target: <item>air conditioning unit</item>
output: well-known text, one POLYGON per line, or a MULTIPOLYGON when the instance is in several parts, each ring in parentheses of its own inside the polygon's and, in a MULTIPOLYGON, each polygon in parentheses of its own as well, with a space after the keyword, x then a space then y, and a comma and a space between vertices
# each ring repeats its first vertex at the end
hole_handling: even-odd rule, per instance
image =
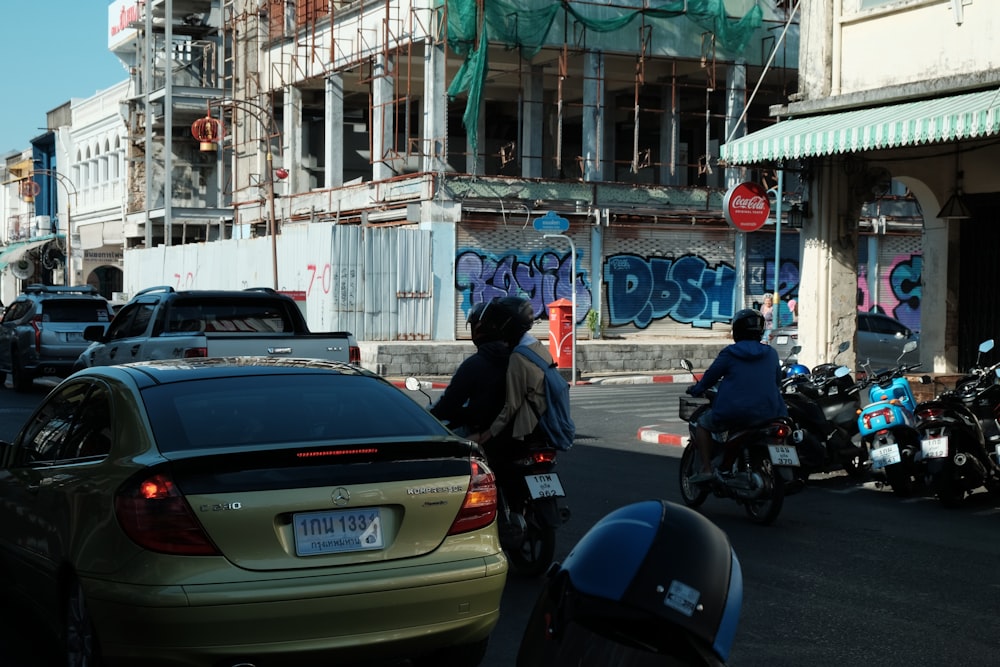
POLYGON ((46 235, 52 233, 53 233, 51 216, 45 215, 38 215, 33 217, 33 230, 36 236, 46 235))

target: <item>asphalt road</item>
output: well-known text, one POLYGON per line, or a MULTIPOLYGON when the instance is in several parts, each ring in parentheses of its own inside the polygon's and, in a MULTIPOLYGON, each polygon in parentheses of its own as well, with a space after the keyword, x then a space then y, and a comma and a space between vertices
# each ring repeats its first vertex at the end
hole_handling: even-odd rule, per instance
MULTIPOLYGON (((814 478, 806 491, 788 498, 774 526, 754 526, 734 502, 710 497, 699 510, 727 532, 742 564, 745 585, 743 611, 730 664, 739 667, 878 665, 884 667, 997 664, 1000 642, 1000 500, 979 492, 957 510, 945 510, 933 498, 899 499, 872 483, 854 483, 841 473, 814 478)), ((573 515, 558 533, 557 559, 562 558, 590 526, 610 510, 641 499, 662 498, 680 503, 677 480, 680 448, 638 441, 636 434, 640 426, 672 420, 682 385, 575 386, 570 393, 579 436, 574 448, 560 457, 558 467, 573 515)), ((501 618, 482 667, 511 667, 528 615, 543 581, 511 574, 503 599, 501 618)), ((37 654, 40 639, 29 621, 0 601, 0 665, 7 667, 41 667, 37 654)), ((0 439, 8 439, 44 394, 42 389, 27 396, 0 389, 0 439)))

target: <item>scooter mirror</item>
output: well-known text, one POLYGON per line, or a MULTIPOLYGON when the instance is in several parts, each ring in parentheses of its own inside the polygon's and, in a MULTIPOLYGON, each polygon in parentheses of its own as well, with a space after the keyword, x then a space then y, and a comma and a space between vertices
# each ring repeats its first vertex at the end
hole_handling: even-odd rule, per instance
POLYGON ((410 376, 405 379, 405 386, 407 390, 414 391, 420 391, 421 387, 420 381, 415 377, 410 376))
POLYGON ((846 366, 841 366, 836 369, 834 373, 835 377, 840 378, 844 377, 850 374, 850 369, 846 366))
POLYGON ((903 352, 906 353, 910 352, 916 349, 918 345, 917 341, 910 340, 906 343, 903 348, 903 352))
POLYGON ((693 370, 693 364, 687 359, 681 359, 680 364, 683 368, 689 372, 693 370))
POLYGON ((841 342, 838 348, 838 354, 842 353, 846 351, 850 348, 850 342, 848 341, 844 341, 842 342, 841 342))
POLYGON ((989 339, 982 342, 977 350, 981 353, 985 353, 993 349, 994 345, 993 339, 989 339))

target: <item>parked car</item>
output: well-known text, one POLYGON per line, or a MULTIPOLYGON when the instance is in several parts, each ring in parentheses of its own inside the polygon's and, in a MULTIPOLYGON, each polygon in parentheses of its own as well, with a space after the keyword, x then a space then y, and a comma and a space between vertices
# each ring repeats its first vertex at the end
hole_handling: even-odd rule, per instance
MULTIPOLYGON (((919 335, 894 318, 879 313, 858 311, 856 358, 858 367, 869 361, 874 369, 894 367, 903 351, 903 347, 910 339, 919 342, 919 335)), ((769 342, 776 350, 780 359, 794 363, 798 358, 791 350, 798 343, 798 330, 797 325, 778 328, 770 331, 769 342)), ((918 351, 908 353, 911 359, 918 359, 918 351)))
POLYGON ((13 387, 16 391, 27 391, 35 378, 46 376, 67 377, 71 372, 79 356, 90 344, 84 337, 84 330, 89 327, 105 328, 114 316, 108 301, 91 285, 69 287, 31 284, 6 309, 0 323, 0 388, 10 373, 13 387))
POLYGON ((238 357, 165 360, 85 369, 60 383, 44 400, 12 442, 0 445, 0 588, 41 617, 60 640, 65 664, 137 665, 338 664, 411 658, 415 664, 478 665, 497 619, 508 567, 496 531, 496 482, 478 445, 457 437, 402 391, 373 373, 347 363, 309 359, 238 357))

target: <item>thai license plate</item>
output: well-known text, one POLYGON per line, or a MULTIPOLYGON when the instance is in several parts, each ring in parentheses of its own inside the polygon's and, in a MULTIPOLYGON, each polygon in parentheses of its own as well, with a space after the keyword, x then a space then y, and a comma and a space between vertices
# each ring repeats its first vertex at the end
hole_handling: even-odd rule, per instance
POLYGON ((780 345, 784 345, 787 344, 789 340, 788 336, 784 335, 780 335, 776 337, 776 344, 780 345))
POLYGON ((353 510, 336 510, 293 514, 294 537, 297 556, 306 556, 381 549, 384 545, 379 509, 366 508, 353 510))
POLYGON ((84 340, 82 332, 65 332, 66 342, 81 342, 84 340))
POLYGON ((558 476, 555 472, 536 475, 529 475, 524 478, 526 482, 531 496, 534 499, 549 497, 564 497, 565 495, 558 476))
POLYGON ((871 449, 872 469, 880 469, 890 465, 896 464, 901 462, 901 458, 898 446, 895 443, 877 448, 871 449))
POLYGON ((929 438, 921 441, 921 447, 923 458, 945 458, 948 454, 948 436, 942 436, 944 437, 929 438))
POLYGON ((797 450, 794 446, 782 445, 768 445, 771 461, 774 465, 798 467, 800 465, 799 458, 797 454, 797 450))

